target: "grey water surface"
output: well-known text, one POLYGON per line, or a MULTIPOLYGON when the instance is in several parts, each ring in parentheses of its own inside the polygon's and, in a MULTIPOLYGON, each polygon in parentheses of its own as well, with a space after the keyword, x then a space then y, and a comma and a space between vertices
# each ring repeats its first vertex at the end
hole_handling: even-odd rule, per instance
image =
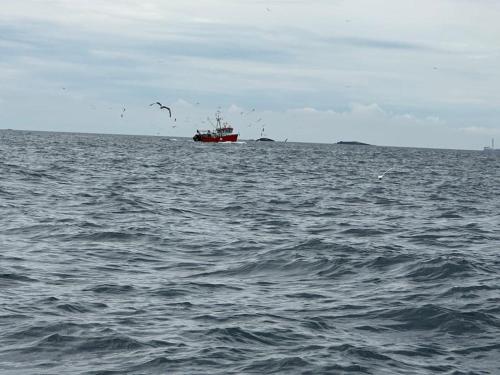
POLYGON ((0 131, 0 374, 324 374, 499 374, 500 366, 500 157, 472 151, 282 143, 197 144, 190 140, 155 137, 0 131), (394 166, 381 181, 376 176, 394 166))

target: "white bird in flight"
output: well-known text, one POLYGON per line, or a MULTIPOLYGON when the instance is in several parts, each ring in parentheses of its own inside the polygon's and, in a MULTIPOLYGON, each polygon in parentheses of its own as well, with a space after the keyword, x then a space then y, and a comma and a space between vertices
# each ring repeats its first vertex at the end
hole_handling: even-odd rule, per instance
POLYGON ((380 175, 378 177, 379 181, 380 180, 389 172, 393 169, 395 168, 393 167, 392 167, 380 175))

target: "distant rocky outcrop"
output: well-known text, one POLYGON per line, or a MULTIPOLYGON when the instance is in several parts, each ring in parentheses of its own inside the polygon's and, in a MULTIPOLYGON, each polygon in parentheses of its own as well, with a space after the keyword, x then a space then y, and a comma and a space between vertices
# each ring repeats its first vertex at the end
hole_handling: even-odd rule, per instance
POLYGON ((340 141, 336 143, 340 145, 360 145, 369 146, 370 144, 354 141, 340 141))

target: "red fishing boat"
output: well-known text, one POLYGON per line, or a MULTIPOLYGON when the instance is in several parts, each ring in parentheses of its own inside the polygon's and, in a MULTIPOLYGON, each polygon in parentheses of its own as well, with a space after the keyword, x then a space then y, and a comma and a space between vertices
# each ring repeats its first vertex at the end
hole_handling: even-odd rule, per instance
POLYGON ((238 134, 233 133, 234 129, 226 122, 222 123, 222 118, 220 112, 217 112, 216 117, 217 124, 215 126, 215 130, 197 130, 197 134, 193 138, 194 141, 215 143, 224 142, 237 142, 238 134))

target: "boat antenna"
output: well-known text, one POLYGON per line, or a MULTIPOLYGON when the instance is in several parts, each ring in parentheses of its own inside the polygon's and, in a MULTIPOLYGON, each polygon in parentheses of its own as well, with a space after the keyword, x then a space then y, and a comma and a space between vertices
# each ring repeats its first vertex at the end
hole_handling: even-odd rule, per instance
POLYGON ((219 109, 216 113, 217 126, 218 127, 220 128, 221 126, 221 121, 222 119, 220 110, 219 109))

